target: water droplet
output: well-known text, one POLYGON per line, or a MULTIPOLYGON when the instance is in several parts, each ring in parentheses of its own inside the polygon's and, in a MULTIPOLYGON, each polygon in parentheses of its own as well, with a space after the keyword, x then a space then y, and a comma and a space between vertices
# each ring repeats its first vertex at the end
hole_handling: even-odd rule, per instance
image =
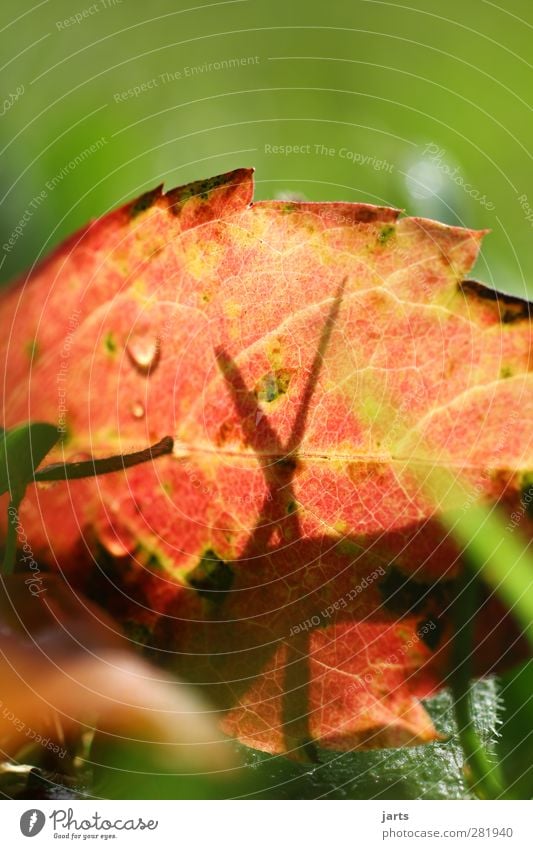
POLYGON ((123 558, 132 554, 135 548, 135 541, 126 530, 116 523, 113 525, 106 523, 101 526, 97 532, 98 539, 101 545, 108 554, 115 558, 123 558))
POLYGON ((137 419, 143 418, 145 414, 145 408, 141 402, 137 401, 132 405, 131 410, 132 416, 137 419))
POLYGON ((65 462, 70 463, 84 462, 92 459, 92 455, 88 453, 84 452, 77 452, 65 458, 65 462))
POLYGON ((172 452, 174 457, 181 459, 185 458, 189 456, 191 451, 190 447, 187 443, 179 441, 179 440, 175 438, 172 452))
POLYGON ((57 482, 53 481, 38 481, 34 484, 38 490, 41 490, 45 491, 49 489, 51 489, 57 486, 57 482))
POLYGON ((146 376, 157 367, 160 357, 161 347, 159 338, 145 333, 132 334, 127 343, 126 350, 131 362, 138 372, 146 376))

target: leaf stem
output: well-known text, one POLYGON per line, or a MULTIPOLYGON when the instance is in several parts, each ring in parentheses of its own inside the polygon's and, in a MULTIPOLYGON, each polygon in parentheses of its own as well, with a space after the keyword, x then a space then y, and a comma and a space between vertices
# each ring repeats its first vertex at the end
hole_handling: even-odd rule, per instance
POLYGON ((472 713, 471 659, 473 650, 474 623, 477 597, 477 579, 468 568, 464 568, 457 585, 457 595, 453 603, 454 635, 452 650, 452 663, 451 688, 454 701, 454 712, 460 741, 465 757, 465 766, 470 774, 467 778, 472 789, 482 799, 495 799, 505 796, 505 789, 498 764, 491 763, 476 730, 472 713))
POLYGON ((171 436, 166 436, 154 445, 140 451, 122 455, 116 455, 106 458, 89 460, 71 463, 57 463, 46 466, 34 473, 34 480, 40 482, 78 479, 103 475, 126 469, 171 453, 173 449, 173 440, 171 436))
POLYGON ((533 649, 533 583, 531 575, 532 560, 526 540, 513 537, 496 511, 491 510, 482 504, 472 504, 468 510, 457 510, 443 516, 443 520, 464 548, 469 570, 478 575, 496 592, 506 606, 511 611, 529 644, 533 649))

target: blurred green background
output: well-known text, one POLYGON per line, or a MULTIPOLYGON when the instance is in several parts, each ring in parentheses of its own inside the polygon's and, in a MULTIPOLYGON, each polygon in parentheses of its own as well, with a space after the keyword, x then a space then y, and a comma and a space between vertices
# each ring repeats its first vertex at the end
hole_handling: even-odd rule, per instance
POLYGON ((81 224, 164 180, 167 188, 244 165, 256 165, 257 199, 294 191, 312 200, 356 200, 397 205, 407 212, 491 230, 475 275, 504 290, 525 294, 532 275, 533 192, 530 141, 533 134, 531 45, 533 33, 533 10, 530 0, 508 0, 504 7, 486 0, 411 0, 406 4, 376 0, 292 0, 228 0, 194 5, 194 0, 92 0, 3 0, 0 15, 2 50, 0 277, 9 280, 81 224), (275 146, 299 145, 299 152, 273 152, 275 146), (9 245, 15 226, 25 217, 22 233, 9 245))

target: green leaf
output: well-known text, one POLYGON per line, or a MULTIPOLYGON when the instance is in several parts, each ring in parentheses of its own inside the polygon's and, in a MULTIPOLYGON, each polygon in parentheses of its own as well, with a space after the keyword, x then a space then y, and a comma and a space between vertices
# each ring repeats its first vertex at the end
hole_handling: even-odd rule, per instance
POLYGON ((454 510, 444 514, 441 519, 451 531, 458 542, 462 544, 468 566, 486 582, 500 597, 504 605, 511 611, 517 623, 533 649, 533 559, 529 550, 527 541, 517 534, 513 536, 507 529, 503 518, 497 511, 479 503, 473 503, 466 509, 454 510))
POLYGON ((90 752, 92 779, 90 793, 99 797, 110 799, 224 799, 244 795, 252 789, 249 781, 254 779, 252 770, 230 769, 205 773, 188 771, 183 773, 175 772, 171 767, 165 768, 155 745, 128 741, 104 742, 97 733, 90 752))
POLYGON ((452 648, 452 668, 449 678, 454 701, 455 718, 459 737, 464 753, 467 778, 472 789, 481 799, 497 799, 507 794, 499 764, 489 757, 475 727, 472 693, 472 674, 471 663, 473 651, 475 613, 478 605, 478 588, 476 578, 464 569, 457 582, 457 594, 452 605, 453 616, 455 624, 452 648))
POLYGON ((16 526, 18 522, 18 508, 28 485, 33 479, 35 470, 59 438, 59 433, 55 426, 45 423, 28 423, 2 433, 0 445, 0 495, 9 492, 10 498, 8 513, 7 531, 2 568, 2 574, 9 574, 14 570, 16 547, 16 526))
POLYGON ((59 438, 59 434, 55 426, 45 423, 28 423, 4 432, 1 442, 0 455, 0 494, 10 492, 12 501, 19 504, 29 482, 33 480, 34 472, 59 438))
MULTIPOLYGON (((319 798, 348 799, 466 799, 475 798, 468 786, 463 772, 464 758, 454 722, 453 701, 449 691, 445 690, 425 702, 438 730, 448 738, 444 741, 411 748, 385 749, 347 753, 336 753, 318 750, 318 763, 311 766, 292 762, 282 756, 272 756, 242 747, 247 765, 253 769, 255 782, 261 788, 250 793, 254 798, 313 799, 319 798)), ((499 687, 495 678, 477 682, 473 687, 473 710, 477 733, 490 753, 495 745, 499 720, 499 687)))
POLYGON ((503 721, 497 747, 502 770, 514 798, 529 799, 533 797, 533 761, 532 756, 533 734, 533 659, 506 673, 500 678, 500 697, 503 721))

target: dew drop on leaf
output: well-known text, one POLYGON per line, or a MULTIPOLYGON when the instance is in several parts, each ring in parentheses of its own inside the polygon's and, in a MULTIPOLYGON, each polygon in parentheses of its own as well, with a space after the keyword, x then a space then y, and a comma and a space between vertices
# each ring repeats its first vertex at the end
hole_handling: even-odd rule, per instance
POLYGON ((66 462, 70 463, 85 462, 92 459, 91 453, 83 452, 77 452, 69 456, 65 461, 66 462))
POLYGON ((127 353, 130 360, 135 369, 143 375, 147 375, 157 367, 160 357, 160 339, 155 336, 143 333, 132 334, 129 339, 126 348, 127 353))
POLYGON ((109 522, 100 527, 97 533, 99 542, 102 547, 111 557, 118 558, 126 557, 132 554, 135 547, 135 541, 127 531, 116 523, 112 524, 109 522))
POLYGON ((145 408, 141 402, 137 401, 132 405, 131 410, 132 416, 136 419, 142 419, 145 414, 145 408))

